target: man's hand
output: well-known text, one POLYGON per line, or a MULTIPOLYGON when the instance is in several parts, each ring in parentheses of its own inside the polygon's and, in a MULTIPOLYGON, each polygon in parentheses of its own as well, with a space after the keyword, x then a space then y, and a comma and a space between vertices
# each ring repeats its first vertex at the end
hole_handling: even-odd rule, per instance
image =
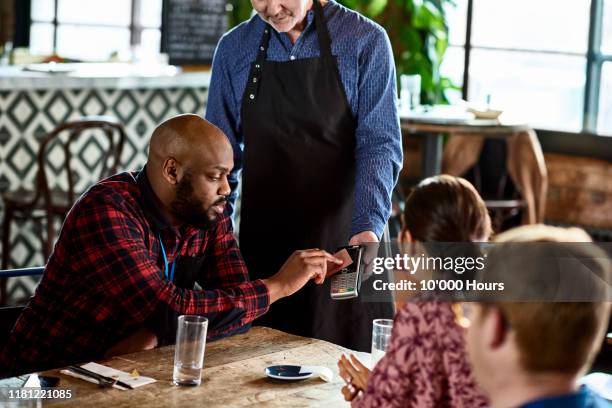
POLYGON ((364 231, 354 235, 349 241, 349 245, 365 245, 365 250, 363 256, 364 269, 364 273, 362 277, 362 281, 367 281, 371 277, 373 268, 372 261, 377 256, 379 247, 378 242, 379 242, 378 238, 374 232, 370 231, 364 231))
POLYGON ((278 273, 270 278, 263 280, 267 287, 270 293, 270 303, 294 293, 303 287, 310 279, 314 279, 316 284, 322 284, 325 278, 327 271, 327 262, 331 262, 335 264, 342 264, 342 260, 335 257, 323 250, 314 249, 296 251, 292 254, 281 268, 278 273))
POLYGON ((370 231, 363 231, 357 234, 356 234, 350 239, 349 244, 350 245, 358 245, 364 243, 379 242, 377 235, 374 232, 370 231))

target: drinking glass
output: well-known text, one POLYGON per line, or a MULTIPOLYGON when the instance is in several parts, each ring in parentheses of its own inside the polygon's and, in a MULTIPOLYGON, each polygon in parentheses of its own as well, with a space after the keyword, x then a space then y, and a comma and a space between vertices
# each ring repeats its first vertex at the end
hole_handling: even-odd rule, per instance
POLYGON ((181 315, 178 319, 178 328, 176 338, 173 379, 175 385, 189 385, 193 386, 200 385, 202 369, 203 368, 208 319, 204 317, 196 315, 181 315))
POLYGON ((371 355, 373 365, 375 365, 384 355, 388 347, 391 335, 393 324, 393 320, 389 319, 374 319, 373 323, 372 342, 371 355))
POLYGON ((417 74, 413 75, 400 75, 400 102, 402 109, 413 110, 420 106, 421 80, 421 76, 417 74))

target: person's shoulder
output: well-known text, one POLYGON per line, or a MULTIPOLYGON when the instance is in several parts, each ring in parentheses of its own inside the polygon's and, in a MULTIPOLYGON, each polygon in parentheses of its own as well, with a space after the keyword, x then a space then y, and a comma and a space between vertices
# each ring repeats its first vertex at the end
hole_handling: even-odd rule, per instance
POLYGON ((612 407, 612 403, 598 394, 589 387, 583 384, 578 391, 572 393, 559 396, 546 397, 539 399, 533 400, 522 405, 520 408, 560 408, 564 407, 581 408, 608 408, 612 407))
POLYGON ((379 39, 387 39, 388 37, 386 31, 382 26, 371 19, 358 12, 336 2, 332 0, 325 6, 330 8, 326 13, 327 18, 330 20, 337 20, 338 26, 340 30, 355 36, 359 36, 352 38, 364 39, 364 37, 370 39, 374 38, 379 39))
POLYGON ((75 204, 76 209, 84 207, 91 209, 93 207, 102 207, 110 205, 117 206, 124 206, 136 200, 136 196, 138 193, 138 188, 136 178, 136 173, 132 172, 122 172, 102 180, 94 184, 83 194, 75 204))
POLYGON ((240 50, 244 49, 244 45, 255 38, 259 41, 264 23, 256 13, 251 18, 239 24, 228 31, 224 34, 219 41, 216 51, 216 53, 226 58, 238 55, 240 50))
POLYGON ((585 392, 588 394, 587 403, 584 408, 612 408, 612 402, 604 398, 589 388, 585 386, 585 392))
POLYGON ((450 304, 448 303, 433 301, 407 301, 397 313, 395 321, 397 326, 397 330, 403 332, 404 336, 413 333, 426 331, 434 333, 440 330, 451 330, 455 327, 454 320, 454 315, 450 304))

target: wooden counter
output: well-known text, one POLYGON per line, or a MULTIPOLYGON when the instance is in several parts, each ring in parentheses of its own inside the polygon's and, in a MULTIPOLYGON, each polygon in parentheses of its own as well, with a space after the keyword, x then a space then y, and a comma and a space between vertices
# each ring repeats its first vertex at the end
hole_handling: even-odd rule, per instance
POLYGON ((60 388, 71 388, 75 397, 69 400, 42 401, 44 405, 56 407, 70 406, 79 407, 189 407, 193 406, 218 407, 262 405, 276 407, 300 406, 331 407, 348 407, 340 392, 344 381, 339 377, 336 363, 343 352, 348 351, 342 347, 321 340, 299 337, 268 328, 256 327, 245 334, 207 343, 202 384, 196 387, 179 387, 172 384, 174 346, 170 346, 113 358, 100 363, 128 372, 137 369, 141 375, 155 378, 158 382, 127 391, 99 387, 95 384, 61 374, 56 369, 44 373, 61 377, 60 388), (264 368, 270 364, 297 364, 326 366, 334 372, 333 382, 327 383, 316 377, 301 381, 292 382, 269 379, 264 374, 264 368))

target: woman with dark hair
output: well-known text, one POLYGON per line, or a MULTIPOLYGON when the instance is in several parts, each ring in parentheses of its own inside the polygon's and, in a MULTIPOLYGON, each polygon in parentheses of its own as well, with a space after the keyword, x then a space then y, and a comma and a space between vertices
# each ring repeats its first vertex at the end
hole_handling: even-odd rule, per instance
MULTIPOLYGON (((457 322, 452 303, 420 299, 406 302, 396 314, 390 343, 386 353, 371 372, 352 355, 349 361, 344 355, 339 362, 340 374, 348 384, 342 390, 345 399, 352 401, 352 407, 481 407, 487 405, 487 401, 475 383, 465 350, 463 330, 457 322)), ((465 179, 444 175, 424 179, 412 192, 406 200, 402 230, 398 239, 400 244, 420 242, 470 242, 487 241, 491 233, 491 222, 484 202, 472 185, 465 179)))

